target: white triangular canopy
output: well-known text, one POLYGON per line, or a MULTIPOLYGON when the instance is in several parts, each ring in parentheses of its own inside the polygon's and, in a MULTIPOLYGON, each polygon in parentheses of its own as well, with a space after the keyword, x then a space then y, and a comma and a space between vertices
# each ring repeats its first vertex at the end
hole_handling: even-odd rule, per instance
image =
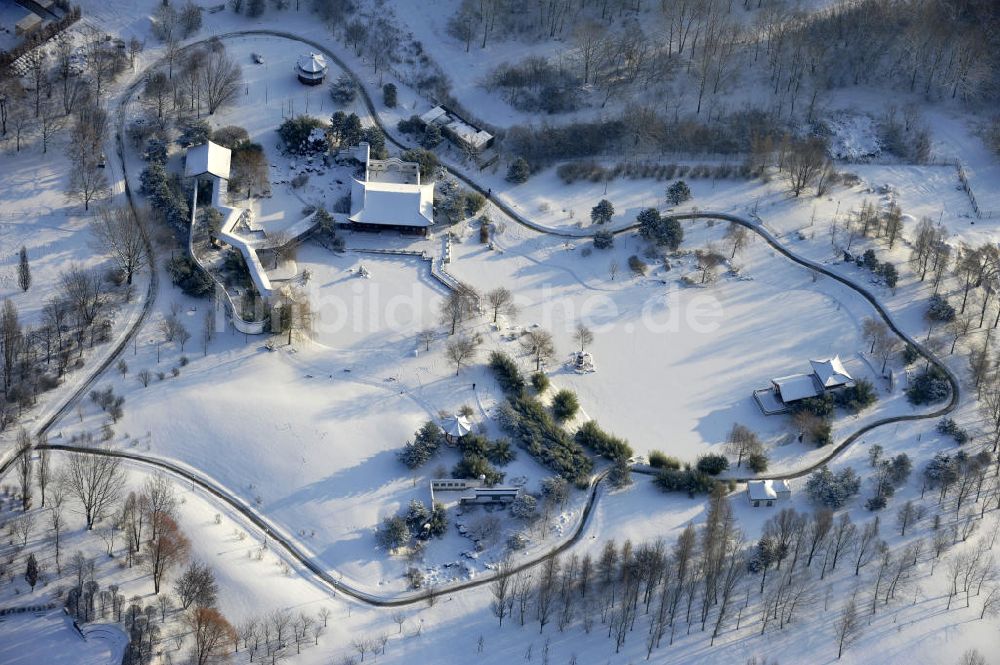
POLYGON ((301 56, 298 60, 297 65, 300 70, 307 73, 318 74, 326 71, 328 67, 323 54, 311 53, 310 54, 301 56))
POLYGON ((472 431, 472 426, 467 417, 460 415, 455 416, 450 416, 444 419, 442 423, 442 428, 447 436, 458 438, 467 434, 472 431))

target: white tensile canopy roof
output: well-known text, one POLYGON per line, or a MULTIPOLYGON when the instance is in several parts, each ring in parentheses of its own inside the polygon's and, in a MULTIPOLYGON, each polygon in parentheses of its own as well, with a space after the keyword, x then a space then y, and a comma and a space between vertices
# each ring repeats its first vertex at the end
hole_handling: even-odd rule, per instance
POLYGON ((185 171, 185 177, 199 176, 207 173, 228 180, 230 171, 231 150, 209 141, 203 144, 190 148, 186 154, 185 171))
POLYGON ((797 374, 778 378, 771 380, 777 388, 782 400, 787 403, 819 395, 821 390, 814 379, 814 375, 810 374, 797 374))
POLYGON ((470 422, 465 416, 458 415, 456 416, 449 416, 442 421, 442 428, 447 436, 457 438, 461 437, 471 432, 472 426, 470 422))
POLYGON ((300 71, 311 74, 319 74, 323 73, 327 70, 328 66, 323 55, 315 53, 301 56, 297 61, 297 65, 300 71))
POLYGON ((747 490, 748 496, 751 501, 756 501, 773 500, 777 498, 777 494, 774 490, 772 480, 759 480, 757 481, 749 481, 747 484, 747 490))
POLYGON ((836 355, 831 358, 816 360, 810 360, 810 363, 816 376, 820 383, 825 388, 830 388, 844 385, 853 381, 853 379, 847 371, 838 355, 836 355))

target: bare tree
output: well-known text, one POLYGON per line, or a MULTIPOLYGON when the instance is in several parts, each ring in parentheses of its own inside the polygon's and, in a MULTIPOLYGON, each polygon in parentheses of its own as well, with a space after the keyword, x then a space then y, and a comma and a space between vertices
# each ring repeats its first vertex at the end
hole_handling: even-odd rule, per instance
POLYGON ((27 512, 31 504, 31 489, 32 469, 33 465, 31 439, 30 434, 22 427, 18 432, 16 446, 16 465, 22 511, 27 512))
POLYGON ((143 562, 153 581, 154 587, 154 594, 158 594, 163 580, 167 572, 187 560, 190 549, 190 542, 181 531, 172 516, 165 514, 160 514, 151 519, 151 538, 146 544, 146 555, 143 562))
POLYGON ((512 573, 514 566, 510 556, 506 555, 501 560, 496 569, 496 577, 490 585, 490 590, 493 598, 491 605, 494 615, 498 617, 501 629, 504 616, 509 616, 513 611, 514 599, 512 593, 512 573))
POLYGON ((744 425, 735 422, 727 438, 726 449, 727 454, 737 457, 737 467, 740 467, 745 459, 752 455, 761 453, 763 450, 763 446, 757 434, 744 425))
POLYGON ((842 656, 843 652, 851 646, 860 636, 862 628, 862 622, 857 610, 856 604, 853 598, 845 603, 840 615, 834 625, 835 635, 838 647, 838 661, 842 656))
POLYGON ((730 259, 734 259, 738 253, 742 251, 750 239, 749 231, 743 225, 735 223, 730 223, 726 233, 726 237, 729 241, 732 247, 730 259))
POLYGON ((418 332, 417 338, 419 343, 424 346, 425 352, 429 350, 430 344, 434 341, 436 334, 434 330, 430 329, 426 329, 418 332))
POLYGON ((69 198, 77 200, 84 204, 85 211, 89 211, 89 204, 94 200, 105 197, 110 194, 109 184, 103 168, 98 167, 95 156, 94 160, 89 159, 71 170, 66 192, 69 198))
POLYGON ((202 95, 208 107, 209 116, 214 114, 216 110, 235 101, 240 89, 243 85, 242 71, 239 65, 227 55, 224 49, 219 49, 209 54, 201 71, 202 95))
POLYGON ((486 299, 493 312, 493 322, 496 323, 500 314, 510 317, 516 316, 517 310, 513 299, 513 295, 508 288, 500 286, 486 293, 486 299))
POLYGON ((125 480, 119 458, 109 455, 96 452, 92 454, 71 454, 65 467, 61 480, 69 493, 76 498, 85 517, 88 530, 92 530, 95 524, 119 499, 125 480))
POLYGON ((446 345, 446 355, 450 362, 456 366, 456 376, 458 375, 463 364, 473 359, 476 355, 478 351, 478 343, 475 337, 469 337, 464 335, 449 340, 446 345))
POLYGON ((441 306, 441 322, 450 326, 449 336, 455 334, 459 324, 472 317, 478 309, 479 297, 478 293, 470 287, 461 287, 450 292, 441 306))
POLYGON ((64 526, 64 519, 62 507, 63 500, 62 495, 63 490, 57 486, 53 494, 53 500, 49 512, 50 525, 53 535, 53 541, 56 569, 57 573, 61 575, 61 537, 64 526))
POLYGON ((798 197, 805 188, 816 179, 828 164, 822 139, 810 138, 800 141, 792 142, 789 147, 786 164, 789 175, 789 185, 794 196, 798 197))
POLYGON ((535 360, 535 370, 540 371, 542 364, 555 357, 555 347, 551 333, 541 329, 533 329, 525 333, 520 339, 522 347, 535 360))
POLYGON ((580 350, 581 354, 585 350, 586 346, 592 343, 594 339, 593 332, 587 327, 581 323, 578 323, 574 334, 574 340, 580 344, 580 350))
POLYGON ((66 301, 77 318, 79 326, 89 326, 96 318, 101 306, 101 278, 95 271, 88 271, 76 264, 71 264, 68 269, 60 273, 60 286, 66 301))
POLYGON ((231 650, 237 639, 237 634, 234 628, 217 609, 208 607, 197 607, 186 616, 186 623, 193 637, 192 656, 192 662, 198 665, 207 665, 223 659, 231 650))
POLYGON ((874 519, 866 524, 863 529, 855 544, 855 575, 859 574, 861 568, 871 561, 880 549, 879 529, 880 523, 878 515, 874 519))
POLYGON ((40 434, 36 439, 36 445, 38 452, 38 457, 36 471, 36 479, 41 497, 41 507, 45 507, 46 499, 46 491, 50 483, 51 475, 50 457, 49 450, 44 447, 47 443, 46 434, 40 434))
POLYGON ((149 264, 149 257, 146 250, 145 237, 145 220, 133 213, 131 206, 125 206, 111 208, 101 208, 90 224, 93 235, 103 250, 110 254, 113 260, 125 275, 126 284, 132 284, 134 274, 149 264))
POLYGON ((0 313, 0 356, 2 356, 2 369, 4 395, 7 395, 14 382, 14 374, 15 366, 20 356, 24 342, 24 335, 19 319, 18 310, 12 300, 5 298, 0 313))

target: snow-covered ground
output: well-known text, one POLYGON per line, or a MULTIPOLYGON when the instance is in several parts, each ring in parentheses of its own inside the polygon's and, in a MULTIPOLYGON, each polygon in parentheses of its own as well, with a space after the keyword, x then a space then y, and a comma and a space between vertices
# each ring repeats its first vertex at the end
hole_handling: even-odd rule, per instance
POLYGON ((53 665, 120 665, 129 638, 117 624, 90 624, 82 628, 82 635, 73 624, 72 619, 59 608, 44 611, 13 614, 0 618, 0 661, 8 665, 33 665, 40 662, 53 665))
MULTIPOLYGON (((96 384, 126 396, 125 411, 111 446, 181 463, 258 511, 324 568, 356 586, 389 596, 401 592, 406 561, 375 549, 373 527, 414 499, 427 500, 427 481, 459 460, 450 449, 413 474, 394 455, 424 420, 468 404, 489 435, 500 433, 490 417, 502 394, 481 364, 455 372, 442 354, 444 334, 436 311, 444 293, 419 259, 349 252, 339 257, 308 243, 300 249, 296 267, 307 271, 317 315, 315 339, 267 351, 263 341, 225 330, 203 349, 197 333, 208 304, 184 298, 168 283, 161 284, 155 311, 128 353, 125 377, 110 369, 96 384), (185 349, 161 342, 157 327, 175 302, 194 337, 185 349), (437 326, 440 336, 425 353, 415 338, 418 331, 437 326), (135 376, 145 367, 155 374, 147 388, 135 376), (371 277, 357 276, 362 263, 371 277)), ((860 377, 874 374, 861 358, 861 321, 873 312, 854 292, 795 266, 758 240, 737 256, 741 277, 722 276, 711 286, 682 286, 680 277, 698 277, 692 256, 674 257, 669 273, 651 260, 647 277, 630 276, 627 257, 644 253, 634 233, 617 237, 614 250, 585 252, 592 243, 541 236, 491 212, 500 227, 492 250, 479 244, 474 227, 456 226, 451 273, 484 290, 503 284, 515 292, 522 312, 494 329, 484 317, 467 325, 486 339, 478 361, 496 347, 529 362, 506 333, 537 324, 554 332, 559 355, 549 368, 555 387, 576 389, 586 414, 642 452, 657 448, 688 460, 721 444, 732 422, 745 422, 767 439, 774 470, 800 468, 825 452, 789 439, 787 416, 762 417, 749 395, 773 376, 807 370, 808 359, 838 353, 860 377), (594 327, 596 374, 576 375, 560 365, 572 349, 572 327, 583 318, 594 327)), ((262 549, 263 536, 220 502, 181 483, 180 524, 194 543, 194 556, 212 564, 221 585, 220 606, 233 621, 278 607, 313 613, 324 605, 334 610, 328 635, 293 662, 326 663, 352 653, 351 640, 385 633, 389 641, 382 662, 489 663, 548 658, 552 662, 637 662, 645 658, 641 617, 621 654, 598 628, 587 634, 578 621, 565 629, 495 625, 486 588, 445 595, 432 607, 410 606, 398 633, 389 610, 367 608, 332 593, 277 548, 262 549)), ((923 304, 932 287, 919 283, 904 265, 909 249, 902 243, 891 252, 866 240, 856 242, 899 264, 903 274, 896 293, 874 283, 862 269, 838 263, 826 224, 868 200, 884 203, 876 188, 887 183, 911 224, 924 215, 941 220, 959 237, 979 240, 994 232, 996 221, 972 221, 953 166, 844 165, 865 181, 854 189, 836 188, 825 198, 789 199, 782 182, 690 181, 695 197, 687 206, 741 212, 753 207, 790 248, 872 288, 911 335, 924 335, 923 304)), ((978 607, 945 610, 943 562, 932 577, 927 547, 906 598, 880 609, 843 662, 950 663, 969 646, 996 653, 995 619, 978 620, 978 607)), ((824 610, 823 585, 816 581, 816 598, 789 627, 759 636, 759 596, 752 596, 740 631, 731 621, 711 651, 697 628, 653 656, 672 662, 742 662, 754 654, 785 663, 833 662, 833 625, 842 600, 861 587, 850 569, 828 578, 835 600, 824 610)), ((303 48, 282 38, 244 37, 225 41, 242 62, 248 85, 240 103, 212 119, 213 125, 240 124, 273 155, 272 181, 286 180, 292 167, 276 156, 274 128, 283 116, 306 111, 324 117, 332 111, 326 94, 298 87, 287 66, 303 48), (264 52, 267 66, 250 64, 249 52, 264 52)), ((40 216, 30 227, 0 218, 3 270, 9 273, 19 244, 28 245, 39 284, 50 284, 66 261, 89 260, 84 220, 60 212, 62 175, 42 162, 28 174, 5 168, 24 208, 40 216)), ((564 186, 550 168, 518 187, 502 181, 502 173, 476 177, 527 217, 552 227, 589 226, 589 210, 602 197, 616 204, 615 228, 629 224, 643 207, 662 205, 664 182, 643 180, 564 186)), ((632 488, 612 492, 603 487, 575 554, 598 554, 605 540, 672 540, 685 525, 702 521, 705 502, 659 492, 647 477, 636 476, 632 488)), ((860 505, 869 494, 867 450, 872 443, 912 456, 918 469, 937 450, 950 447, 927 422, 884 426, 846 450, 833 467, 854 466, 867 481, 847 510, 858 523, 872 518, 860 505)), ((503 548, 497 545, 471 563, 460 555, 473 545, 452 526, 444 539, 432 541, 421 563, 437 584, 483 574, 503 548)), ((259 210, 267 220, 297 215, 305 202, 332 202, 341 191, 329 172, 301 193, 277 186, 259 210)), ((142 13, 119 1, 88 11, 89 19, 125 36, 148 29, 142 13)), ((880 385, 880 403, 857 419, 840 413, 833 432, 837 440, 870 419, 913 411, 900 394, 880 385)), ((580 518, 581 491, 533 540, 524 557, 548 550, 580 518)), ((427 241, 350 234, 349 248, 404 248, 441 256, 442 234, 427 241)), ((88 400, 52 430, 55 441, 102 426, 104 415, 88 400)), ((354 63, 351 54, 303 12, 282 14, 281 28, 321 39, 354 63)), ((725 224, 686 223, 684 251, 724 242, 725 224)), ((771 511, 753 510, 739 492, 730 499, 748 541, 755 540, 771 511)), ((274 24, 274 13, 252 22, 226 12, 206 15, 206 33, 274 24)), ((534 489, 547 472, 523 452, 504 472, 534 489)), ((121 570, 106 557, 99 573, 103 580, 129 580, 128 593, 149 594, 149 578, 121 570)), ((969 168, 990 196, 996 160, 970 147, 969 168)), ((451 7, 422 25, 423 8, 397 2, 397 11, 433 32, 416 35, 429 44, 451 7)), ((941 120, 942 148, 972 145, 967 126, 941 120)), ((70 547, 100 553, 101 544, 75 523, 70 547)), ((54 631, 51 643, 62 658, 72 648, 60 628, 45 624, 25 632, 54 631)), ((470 91, 483 72, 445 60, 470 91)), ((963 425, 981 427, 974 403, 966 399, 956 417, 963 425)), ((893 499, 889 511, 921 493, 915 476, 893 499)), ((882 533, 895 549, 903 545, 887 512, 882 533)), ((794 507, 809 511, 802 481, 793 481, 794 507)), ((45 300, 33 294, 22 310, 31 318, 45 300)), ((17 593, 17 603, 48 596, 42 585, 33 594, 17 593)), ((956 371, 966 371, 964 355, 946 359, 956 371)), ((498 105, 496 122, 519 120, 498 105)), ((470 524, 480 513, 455 514, 452 520, 470 524)), ((416 98, 403 89, 400 97, 416 111, 416 98)), ((913 534, 930 534, 930 515, 913 534)), ((0 631, 0 662, 10 644, 0 631)), ((37 534, 30 547, 44 548, 44 536, 37 534)), ((504 514, 507 530, 522 526, 504 514)), ((153 42, 142 61, 157 57, 153 42)), ((18 295, 4 282, 0 295, 18 295)), ((145 471, 130 465, 136 482, 145 471)), ((15 597, 8 583, 4 603, 15 597)))

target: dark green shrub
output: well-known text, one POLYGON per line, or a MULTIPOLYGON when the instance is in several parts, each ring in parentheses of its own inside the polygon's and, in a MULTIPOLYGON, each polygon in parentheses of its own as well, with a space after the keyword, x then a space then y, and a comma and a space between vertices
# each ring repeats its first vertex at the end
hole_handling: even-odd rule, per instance
POLYGON ((596 422, 591 420, 583 424, 575 434, 575 440, 580 445, 603 457, 614 460, 630 458, 634 453, 627 442, 606 432, 598 426, 596 422))
POLYGON ((540 394, 546 390, 550 384, 548 376, 541 372, 535 372, 531 377, 531 383, 536 392, 540 394))
POLYGON ((575 393, 566 389, 562 389, 555 394, 553 398, 552 405, 553 413, 556 419, 560 421, 565 421, 575 416, 579 409, 579 404, 578 399, 575 393))
POLYGON ((728 469, 729 465, 729 461, 724 455, 712 454, 706 454, 698 458, 696 465, 698 471, 711 475, 717 475, 728 469))
POLYGON ((525 381, 515 362, 511 357, 500 351, 495 351, 490 354, 489 361, 489 366, 493 371, 495 377, 503 390, 509 394, 519 394, 525 389, 525 381))

